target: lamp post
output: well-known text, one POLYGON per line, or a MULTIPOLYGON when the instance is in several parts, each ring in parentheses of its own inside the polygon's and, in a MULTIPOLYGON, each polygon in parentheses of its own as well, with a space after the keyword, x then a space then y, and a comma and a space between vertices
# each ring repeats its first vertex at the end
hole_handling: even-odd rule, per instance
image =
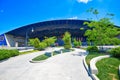
MULTIPOLYGON (((26 34, 25 45, 27 48, 28 46, 28 35, 29 29, 27 29, 26 34)), ((31 32, 34 32, 34 30, 32 26, 31 32)))

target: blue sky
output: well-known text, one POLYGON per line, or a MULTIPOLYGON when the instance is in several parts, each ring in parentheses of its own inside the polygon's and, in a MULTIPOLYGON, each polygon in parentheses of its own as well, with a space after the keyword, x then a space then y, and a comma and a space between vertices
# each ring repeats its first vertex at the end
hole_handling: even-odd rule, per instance
POLYGON ((115 14, 113 21, 115 24, 120 26, 120 0, 0 0, 0 34, 1 34, 19 27, 30 24, 38 22, 40 22, 48 20, 65 19, 77 19, 86 20, 86 19, 91 17, 96 18, 91 14, 87 13, 86 10, 92 7, 98 9, 100 13, 99 16, 100 18, 105 16, 106 13, 111 13, 115 14))

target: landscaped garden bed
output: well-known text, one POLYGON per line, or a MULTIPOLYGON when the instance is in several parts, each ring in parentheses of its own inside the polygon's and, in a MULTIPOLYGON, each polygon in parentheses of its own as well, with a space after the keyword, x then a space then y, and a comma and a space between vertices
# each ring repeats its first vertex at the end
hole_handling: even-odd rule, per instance
POLYGON ((96 52, 89 52, 89 53, 86 57, 86 62, 89 66, 90 64, 90 60, 96 57, 100 56, 105 55, 104 53, 96 52))
POLYGON ((74 49, 62 49, 60 50, 51 52, 47 52, 32 59, 32 61, 42 61, 48 59, 50 57, 63 53, 74 51, 74 49))
MULTIPOLYGON (((118 59, 117 57, 112 57, 115 56, 113 54, 113 51, 114 50, 116 51, 114 51, 115 53, 114 54, 117 54, 118 51, 119 53, 118 49, 114 49, 111 49, 113 50, 108 51, 112 55, 110 58, 106 58, 101 60, 96 63, 96 67, 98 68, 98 72, 97 77, 101 80, 119 80, 120 79, 119 72, 120 59, 118 55, 118 59)), ((106 54, 105 52, 100 52, 98 51, 94 52, 93 51, 89 52, 89 53, 86 57, 86 62, 89 67, 90 67, 90 61, 94 58, 100 56, 102 56, 106 54)))

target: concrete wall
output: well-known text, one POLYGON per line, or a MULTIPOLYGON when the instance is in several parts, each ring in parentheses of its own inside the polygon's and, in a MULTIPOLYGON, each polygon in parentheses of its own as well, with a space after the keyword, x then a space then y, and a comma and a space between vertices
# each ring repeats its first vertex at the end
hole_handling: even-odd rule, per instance
POLYGON ((5 34, 6 39, 7 43, 7 46, 10 47, 20 47, 24 46, 25 42, 25 38, 21 37, 16 37, 12 35, 5 34))

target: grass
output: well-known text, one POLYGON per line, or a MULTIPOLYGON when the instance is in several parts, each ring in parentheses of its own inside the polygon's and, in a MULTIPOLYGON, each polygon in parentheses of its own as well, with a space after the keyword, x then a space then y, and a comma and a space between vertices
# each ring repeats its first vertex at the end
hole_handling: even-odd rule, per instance
MULTIPOLYGON (((49 59, 47 58, 51 57, 51 53, 49 52, 47 52, 42 55, 40 55, 32 59, 34 61, 39 61, 49 59)), ((62 53, 73 51, 74 51, 74 49, 66 50, 67 49, 62 49, 62 53)), ((61 54, 61 51, 54 51, 53 54, 53 56, 60 54, 61 54)))
POLYGON ((32 51, 20 52, 19 55, 28 54, 29 53, 38 52, 40 50, 32 50, 32 51))
POLYGON ((50 57, 44 54, 41 55, 40 55, 32 59, 34 61, 39 61, 44 60, 50 57))
POLYGON ((63 53, 74 51, 74 49, 61 49, 62 50, 62 54, 63 53))
POLYGON ((97 76, 98 76, 100 80, 120 80, 120 76, 118 74, 118 68, 120 64, 120 59, 112 57, 108 58, 106 58, 101 60, 96 63, 96 67, 97 66, 99 72, 97 76))
MULTIPOLYGON (((48 53, 45 53, 36 57, 31 60, 35 61, 39 61, 49 59, 47 58, 51 57, 51 53, 47 52, 48 53)), ((57 55, 59 53, 55 51, 53 52, 53 56, 57 55)))
POLYGON ((98 52, 90 52, 86 57, 86 62, 88 66, 90 65, 90 61, 92 58, 100 56, 105 55, 105 54, 98 52))

